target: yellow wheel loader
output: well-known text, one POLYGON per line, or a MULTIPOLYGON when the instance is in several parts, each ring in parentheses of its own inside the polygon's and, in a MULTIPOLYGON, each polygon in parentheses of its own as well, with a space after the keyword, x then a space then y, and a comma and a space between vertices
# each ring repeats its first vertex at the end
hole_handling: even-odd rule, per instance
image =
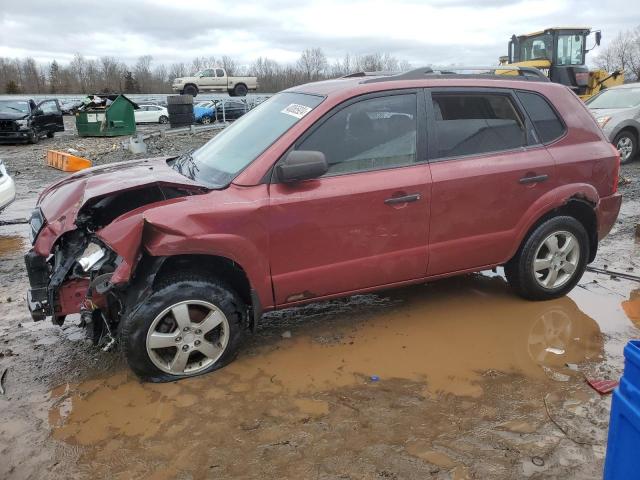
POLYGON ((600 44, 601 38, 601 31, 594 31, 595 43, 591 49, 587 49, 587 40, 592 31, 587 27, 555 27, 524 35, 512 36, 508 46, 508 55, 500 58, 500 64, 524 67, 535 67, 542 71, 551 81, 569 86, 581 99, 586 100, 605 88, 622 84, 624 80, 623 72, 616 71, 609 73, 602 69, 591 70, 586 66, 585 57, 588 52, 600 44))

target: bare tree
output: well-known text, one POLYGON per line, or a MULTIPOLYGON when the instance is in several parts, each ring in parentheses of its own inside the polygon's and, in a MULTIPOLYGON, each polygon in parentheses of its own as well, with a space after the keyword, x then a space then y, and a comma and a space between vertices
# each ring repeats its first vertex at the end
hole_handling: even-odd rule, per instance
POLYGON ((133 73, 138 89, 143 92, 148 92, 151 86, 151 82, 152 78, 151 68, 152 56, 148 55, 145 55, 138 58, 133 73))
POLYGON ((307 81, 311 81, 318 80, 325 72, 328 65, 326 57, 321 48, 312 48, 310 49, 305 49, 301 55, 297 62, 297 66, 301 70, 307 81))

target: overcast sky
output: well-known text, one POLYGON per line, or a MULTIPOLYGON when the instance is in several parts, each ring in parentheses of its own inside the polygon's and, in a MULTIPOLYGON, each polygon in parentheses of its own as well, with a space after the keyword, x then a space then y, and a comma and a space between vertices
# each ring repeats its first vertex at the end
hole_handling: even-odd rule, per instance
POLYGON ((141 0, 63 0, 0 0, 0 56, 15 57, 33 56, 39 62, 59 61, 66 64, 76 51, 88 57, 112 55, 132 64, 138 56, 151 54, 155 62, 188 62, 195 56, 232 56, 242 64, 248 64, 261 55, 283 62, 294 62, 302 49, 320 46, 331 60, 342 57, 346 53, 388 52, 417 66, 428 64, 438 65, 455 63, 471 65, 494 64, 499 56, 505 54, 509 37, 514 33, 521 34, 552 26, 590 26, 603 30, 603 46, 620 31, 640 26, 640 8, 637 0, 475 0, 396 0, 382 1, 318 0, 227 1, 141 0))

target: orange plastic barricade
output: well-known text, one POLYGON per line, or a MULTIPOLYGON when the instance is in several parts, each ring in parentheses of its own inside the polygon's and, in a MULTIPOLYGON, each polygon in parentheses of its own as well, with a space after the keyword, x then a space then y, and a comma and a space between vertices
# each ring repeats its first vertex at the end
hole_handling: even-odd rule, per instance
POLYGON ((53 150, 47 150, 46 164, 51 167, 67 172, 74 172, 91 167, 93 162, 85 158, 76 156, 71 154, 53 150))

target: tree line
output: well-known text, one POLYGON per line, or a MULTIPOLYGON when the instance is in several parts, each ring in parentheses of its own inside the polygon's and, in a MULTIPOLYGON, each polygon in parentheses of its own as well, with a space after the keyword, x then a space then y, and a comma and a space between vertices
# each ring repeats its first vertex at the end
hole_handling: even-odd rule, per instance
POLYGON ((625 80, 636 80, 640 79, 640 26, 634 29, 620 32, 606 47, 599 51, 595 61, 596 65, 610 72, 618 70, 625 74, 625 80))
POLYGON ((47 64, 39 64, 32 58, 12 58, 0 57, 0 93, 15 94, 78 94, 119 92, 130 93, 170 93, 172 79, 191 75, 202 69, 222 66, 231 75, 249 75, 258 77, 261 92, 273 93, 306 82, 338 77, 358 71, 400 71, 410 69, 410 64, 387 53, 374 53, 362 55, 346 55, 341 59, 330 63, 321 48, 310 48, 303 51, 295 63, 283 64, 263 56, 245 67, 229 56, 215 57, 196 57, 189 63, 181 62, 169 64, 155 63, 150 55, 140 56, 132 66, 112 56, 105 56, 95 59, 76 54, 68 64, 62 64, 54 60, 47 64))

